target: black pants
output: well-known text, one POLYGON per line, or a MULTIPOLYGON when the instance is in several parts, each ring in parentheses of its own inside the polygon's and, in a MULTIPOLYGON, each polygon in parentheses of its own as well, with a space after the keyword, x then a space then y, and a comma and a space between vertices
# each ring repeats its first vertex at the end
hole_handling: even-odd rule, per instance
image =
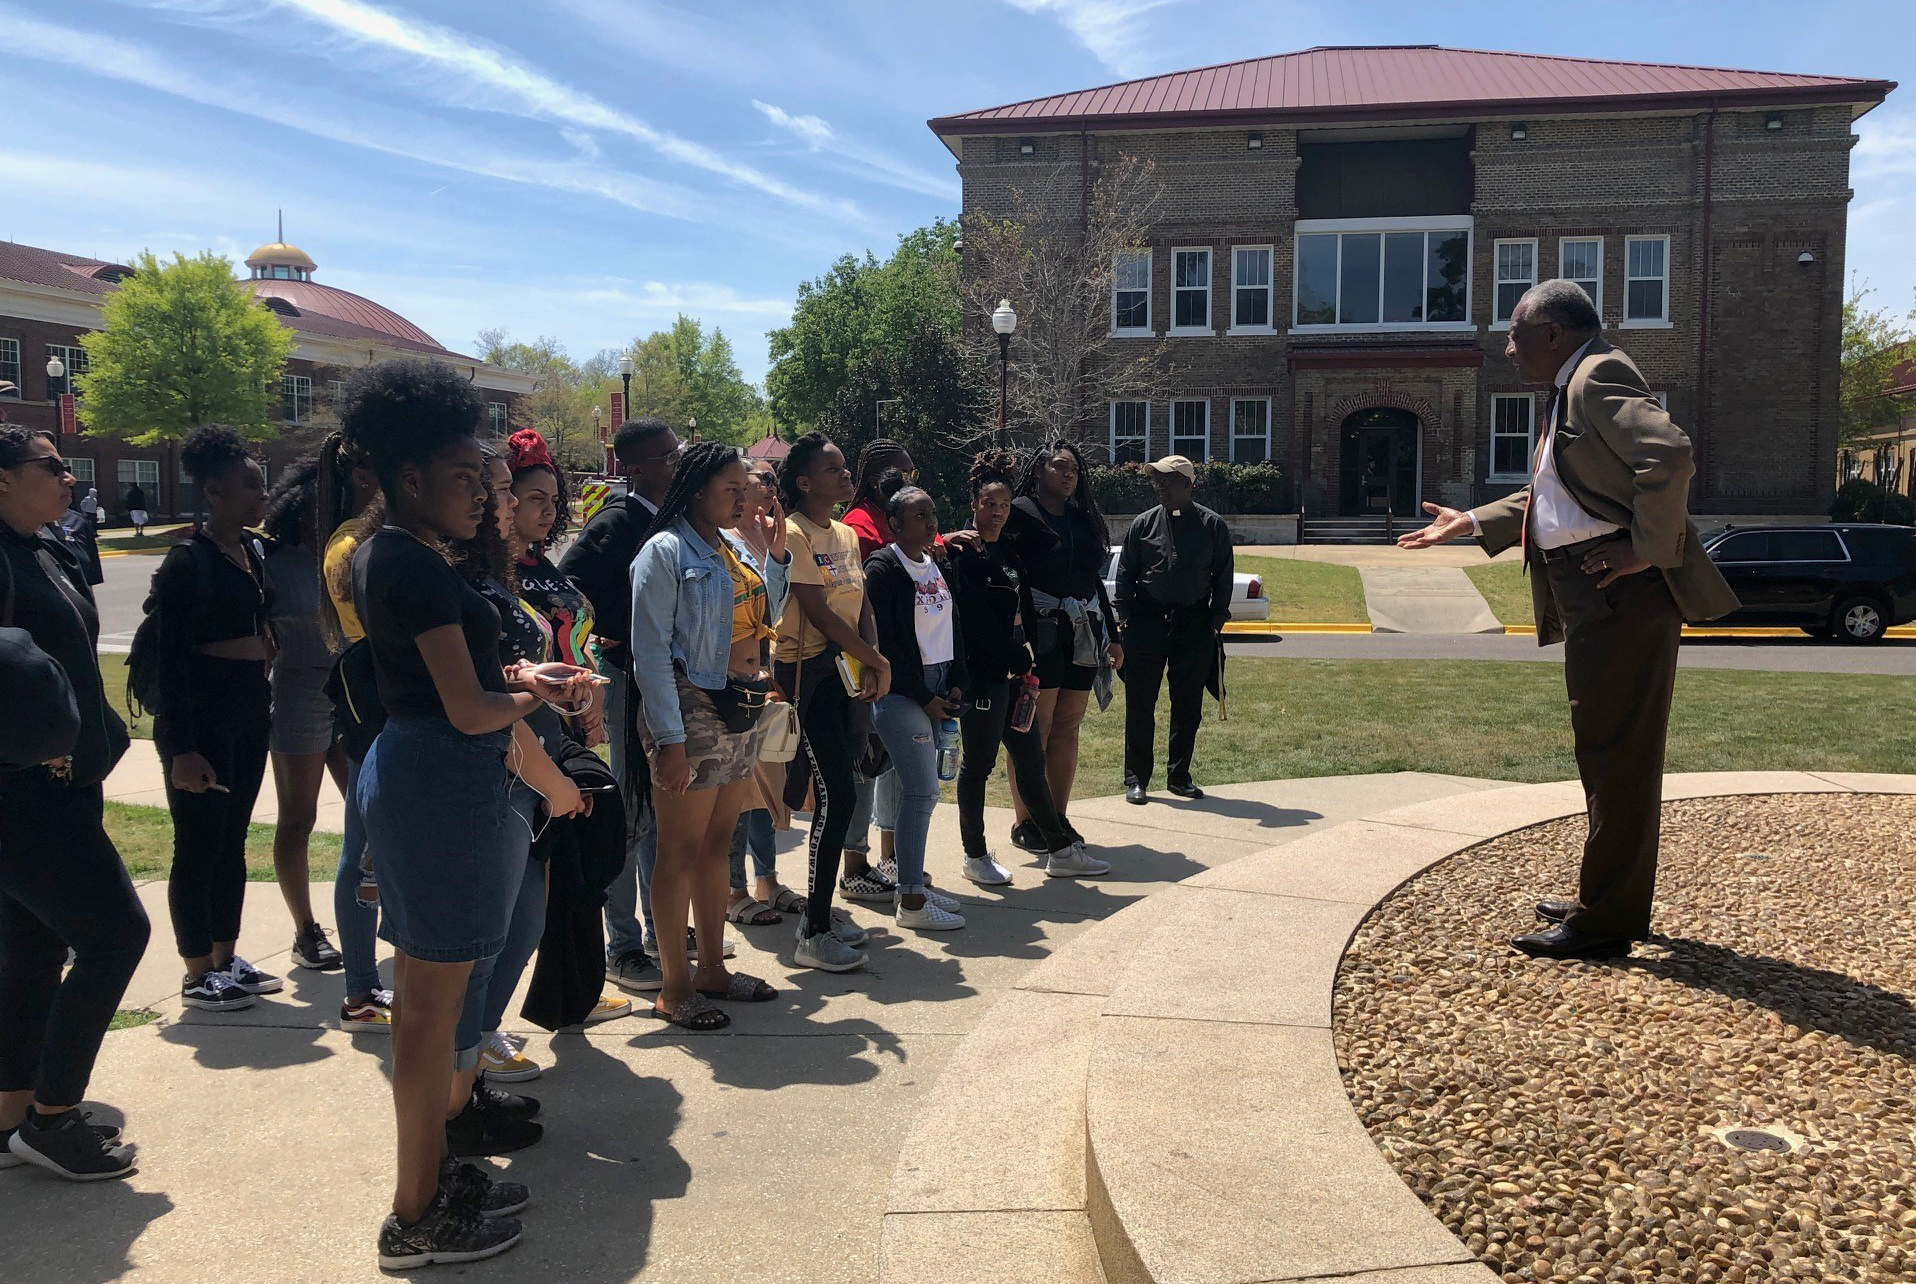
POLYGON ((1069 845, 1048 784, 1044 749, 1034 724, 1022 733, 1007 726, 1014 685, 1002 680, 979 693, 987 705, 974 704, 961 717, 962 759, 956 787, 960 833, 965 856, 975 858, 987 856, 983 811, 987 783, 996 767, 1000 742, 1005 747, 1020 797, 1050 851, 1057 851, 1069 845))
POLYGON ((102 788, 58 785, 38 771, 20 774, 0 788, 0 1093, 30 1090, 48 1106, 72 1106, 82 1101, 105 1033, 148 942, 150 925, 119 856, 102 825, 102 788), (73 966, 65 969, 68 949, 74 950, 73 966))
POLYGON ((1124 663, 1120 673, 1125 685, 1125 785, 1148 785, 1154 769, 1157 708, 1160 689, 1168 672, 1170 692, 1170 716, 1166 766, 1167 783, 1180 786, 1191 784, 1191 765, 1202 714, 1202 699, 1216 661, 1217 636, 1209 629, 1208 608, 1203 606, 1162 616, 1135 609, 1124 639, 1124 663))
POLYGON ((195 747, 210 763, 216 779, 230 793, 211 790, 196 794, 174 788, 171 767, 178 750, 169 743, 169 723, 163 713, 154 726, 174 829, 174 859, 168 886, 168 903, 179 954, 183 959, 211 955, 215 942, 234 942, 240 929, 246 882, 245 856, 248 828, 267 764, 270 717, 270 690, 262 663, 193 656, 195 747))
POLYGON ((1589 827, 1581 868, 1579 898, 1582 908, 1568 920, 1571 929, 1603 937, 1641 937, 1649 932, 1660 838, 1661 787, 1682 620, 1662 573, 1652 570, 1627 577, 1600 591, 1573 559, 1545 564, 1551 592, 1566 629, 1565 674, 1578 767, 1586 795, 1589 827))
MULTIPOLYGON (((813 809, 809 835, 806 935, 829 932, 831 903, 839 875, 845 841, 855 801, 854 760, 862 741, 854 742, 853 726, 866 724, 857 714, 829 654, 807 660, 798 702, 805 757, 809 760, 813 783, 813 809)), ((794 665, 779 664, 776 675, 782 690, 793 691, 794 665)))

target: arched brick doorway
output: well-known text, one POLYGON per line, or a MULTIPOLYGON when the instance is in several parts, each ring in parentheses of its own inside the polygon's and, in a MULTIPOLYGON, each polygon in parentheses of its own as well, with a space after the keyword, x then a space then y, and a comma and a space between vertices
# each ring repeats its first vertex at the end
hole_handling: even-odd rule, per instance
POLYGON ((1416 517, 1421 484, 1422 445, 1421 420, 1415 412, 1401 407, 1373 406, 1345 414, 1339 429, 1339 512, 1346 516, 1382 516, 1388 512, 1400 518, 1416 517))

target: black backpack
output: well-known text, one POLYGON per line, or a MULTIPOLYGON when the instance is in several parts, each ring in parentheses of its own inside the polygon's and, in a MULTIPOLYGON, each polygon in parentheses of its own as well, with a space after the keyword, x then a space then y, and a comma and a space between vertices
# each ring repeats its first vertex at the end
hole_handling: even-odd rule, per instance
POLYGON ((362 638, 348 646, 335 663, 324 687, 334 706, 337 727, 344 750, 355 763, 361 762, 387 720, 387 713, 377 688, 375 665, 369 640, 362 638))
MULTIPOLYGON (((159 576, 164 570, 164 563, 155 571, 143 609, 144 615, 134 634, 128 654, 126 690, 129 712, 134 712, 134 707, 157 716, 161 713, 159 634, 162 605, 157 588, 159 576)), ((209 542, 195 537, 182 544, 193 567, 196 603, 208 599, 215 590, 216 567, 211 559, 221 555, 209 542)), ((254 559, 254 572, 264 585, 264 547, 259 537, 249 534, 244 542, 254 559)))

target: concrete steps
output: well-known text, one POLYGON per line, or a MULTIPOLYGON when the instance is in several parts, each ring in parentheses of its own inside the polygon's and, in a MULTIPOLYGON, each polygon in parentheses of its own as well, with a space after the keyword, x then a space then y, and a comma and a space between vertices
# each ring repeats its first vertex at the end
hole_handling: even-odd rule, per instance
MULTIPOLYGON (((1355 517, 1308 517, 1303 525, 1303 542, 1309 544, 1327 544, 1350 545, 1383 544, 1387 542, 1387 522, 1382 516, 1359 516, 1355 517)), ((1399 533, 1414 526, 1412 519, 1401 519, 1396 523, 1399 533)))

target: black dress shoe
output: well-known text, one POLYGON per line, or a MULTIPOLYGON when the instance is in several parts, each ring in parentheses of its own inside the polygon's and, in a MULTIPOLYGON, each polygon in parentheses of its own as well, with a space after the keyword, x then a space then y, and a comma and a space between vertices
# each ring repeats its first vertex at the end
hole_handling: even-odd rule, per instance
POLYGON ((1205 797, 1203 790, 1194 784, 1187 782, 1183 784, 1172 783, 1168 785, 1169 791, 1178 797, 1191 800, 1198 800, 1205 797))
POLYGON ((1517 936, 1511 942, 1514 948, 1530 956, 1567 959, 1590 958, 1614 958, 1628 956, 1633 942, 1630 937, 1601 937, 1575 931, 1562 924, 1538 932, 1517 936))
POLYGON ((1544 922, 1559 924, 1564 923, 1579 907, 1579 902, 1572 900, 1545 899, 1535 904, 1535 915, 1544 922))
POLYGON ((1125 797, 1127 802, 1136 805, 1145 805, 1148 800, 1145 786, 1140 783, 1131 783, 1127 788, 1125 797))

